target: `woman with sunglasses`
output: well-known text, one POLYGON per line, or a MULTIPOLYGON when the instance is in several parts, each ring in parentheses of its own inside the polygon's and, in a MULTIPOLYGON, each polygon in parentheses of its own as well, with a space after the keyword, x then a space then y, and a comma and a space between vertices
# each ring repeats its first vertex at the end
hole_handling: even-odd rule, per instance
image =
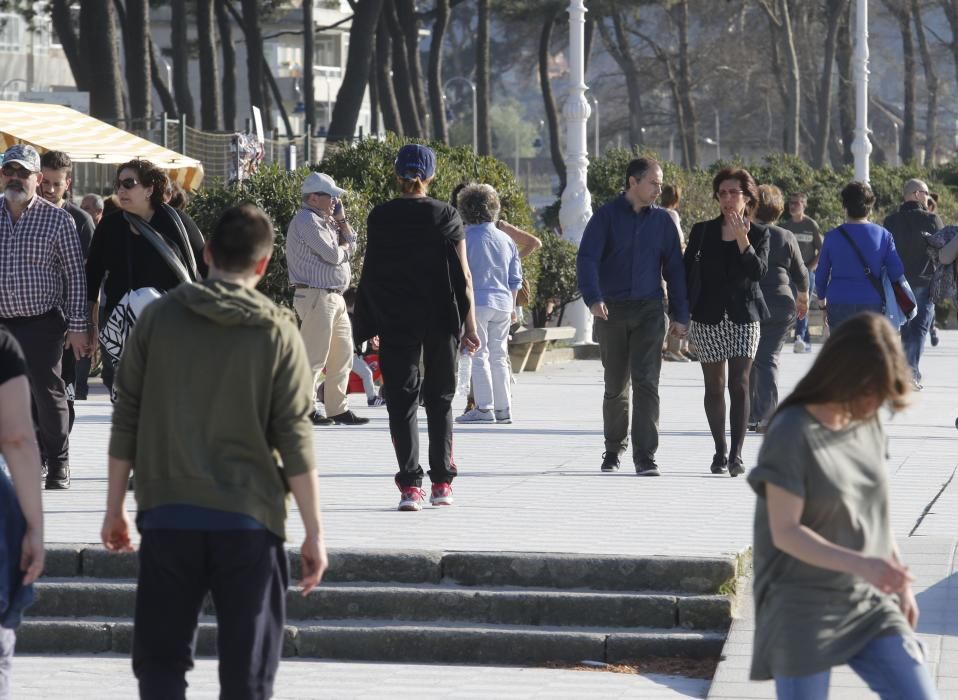
POLYGON ((768 268, 769 234, 766 226, 749 219, 758 202, 757 187, 750 173, 743 169, 725 168, 717 173, 713 181, 713 195, 722 210, 717 218, 694 224, 684 256, 688 281, 691 318, 689 338, 701 363, 705 386, 704 407, 715 446, 715 453, 710 468, 713 474, 728 473, 733 478, 746 472, 741 456, 749 410, 749 376, 759 343, 761 321, 770 316, 759 285, 768 268), (727 451, 726 432, 726 367, 728 372, 727 384, 730 397, 729 416, 731 443, 727 451))
POLYGON ((91 318, 99 298, 101 282, 103 284, 104 302, 98 317, 104 321, 127 292, 150 286, 162 293, 176 287, 183 279, 171 263, 178 260, 190 273, 190 278, 205 277, 207 271, 202 254, 204 239, 194 222, 187 214, 175 210, 163 202, 169 181, 165 172, 147 160, 132 160, 118 167, 115 191, 120 210, 103 216, 94 233, 86 266, 88 295, 91 306, 91 318), (160 235, 151 242, 143 233, 143 223, 160 235), (165 254, 155 243, 166 246, 170 252, 165 254))

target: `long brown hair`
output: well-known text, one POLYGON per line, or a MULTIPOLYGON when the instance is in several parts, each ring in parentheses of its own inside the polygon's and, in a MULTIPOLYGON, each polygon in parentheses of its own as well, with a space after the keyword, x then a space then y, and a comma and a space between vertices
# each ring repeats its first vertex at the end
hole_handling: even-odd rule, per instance
POLYGON ((838 326, 825 343, 811 369, 799 382, 792 393, 779 405, 777 413, 792 405, 841 403, 851 407, 863 396, 876 396, 894 411, 900 411, 908 405, 912 381, 912 372, 904 355, 899 335, 882 315, 870 312, 863 312, 852 317, 838 326))

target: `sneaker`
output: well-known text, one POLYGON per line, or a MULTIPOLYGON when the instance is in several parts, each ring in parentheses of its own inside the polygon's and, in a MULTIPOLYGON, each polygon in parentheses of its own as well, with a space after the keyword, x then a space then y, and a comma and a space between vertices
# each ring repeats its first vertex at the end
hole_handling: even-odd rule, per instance
POLYGON ((919 391, 919 392, 923 390, 923 386, 917 379, 913 379, 913 388, 915 391, 919 391))
POLYGON ((603 455, 603 461, 601 467, 601 471, 606 473, 619 471, 620 463, 618 453, 614 452, 605 452, 603 455))
POLYGON ((938 346, 939 342, 939 338, 936 326, 932 325, 930 332, 930 342, 932 347, 938 346))
POLYGON ((494 412, 495 418, 496 423, 507 424, 511 424, 512 422, 510 409, 504 409, 502 410, 497 410, 494 412))
POLYGON ((728 472, 730 477, 736 477, 745 473, 745 470, 742 458, 737 455, 728 465, 728 472))
POLYGON ((369 423, 369 418, 358 416, 348 409, 346 412, 329 418, 330 421, 338 425, 363 425, 369 423))
POLYGON ((753 431, 753 432, 758 430, 759 424, 758 422, 749 422, 747 425, 747 430, 749 431, 753 431))
POLYGON ((421 488, 414 486, 401 488, 401 499, 398 508, 399 511, 421 511, 425 497, 425 493, 421 488))
POLYGON ((716 474, 723 474, 727 472, 728 459, 724 455, 714 454, 710 469, 711 473, 716 474))
POLYGON ((455 423, 494 423, 496 420, 495 416, 492 410, 475 408, 455 418, 455 423))
POLYGON ((46 460, 41 460, 41 464, 40 473, 41 480, 45 479, 48 473, 48 468, 46 460))
POLYGON ((313 410, 309 415, 309 419, 314 426, 323 425, 330 425, 333 421, 329 418, 324 415, 317 410, 313 410))
POLYGON ((660 476, 660 473, 654 460, 651 459, 647 460, 643 460, 635 464, 635 471, 638 476, 647 476, 649 477, 660 476))
POLYGON ((379 396, 367 399, 367 406, 372 407, 377 407, 386 405, 385 399, 379 396))
POLYGON ((70 473, 68 465, 57 469, 53 469, 48 471, 45 482, 45 490, 66 490, 70 488, 70 473))
POLYGON ((678 352, 672 352, 670 351, 665 353, 664 358, 666 361, 675 362, 690 362, 689 358, 678 352))
POLYGON ((447 506, 452 505, 454 501, 453 496, 453 491, 450 483, 444 482, 431 485, 430 503, 434 506, 447 506))
POLYGON ((689 350, 685 350, 681 353, 691 362, 698 362, 699 360, 697 355, 693 352, 689 350))
POLYGON ((797 354, 806 353, 807 349, 806 343, 800 339, 796 339, 794 343, 794 353, 797 354))

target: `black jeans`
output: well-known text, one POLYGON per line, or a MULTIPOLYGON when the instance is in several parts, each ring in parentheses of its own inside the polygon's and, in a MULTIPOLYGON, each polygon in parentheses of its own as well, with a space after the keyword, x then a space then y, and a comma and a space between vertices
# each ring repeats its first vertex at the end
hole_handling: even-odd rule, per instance
POLYGON ((761 323, 761 333, 757 352, 752 365, 749 384, 751 394, 749 423, 763 423, 769 419, 777 407, 779 398, 777 381, 780 354, 796 318, 794 310, 784 310, 772 309, 773 316, 761 323))
POLYGON ((58 475, 69 468, 69 416, 64 382, 61 375, 61 364, 64 347, 64 337, 67 325, 60 310, 52 310, 40 316, 0 319, 0 323, 6 326, 20 344, 25 357, 36 419, 38 440, 41 456, 45 459, 51 474, 58 475))
POLYGON ((288 563, 281 538, 266 530, 215 531, 150 529, 142 531, 134 626, 133 671, 139 682, 140 700, 181 700, 186 698, 186 672, 192 669, 198 618, 207 592, 211 592, 217 616, 217 643, 219 663, 220 696, 222 700, 270 699, 282 650, 286 610, 285 596, 289 581, 288 563))
POLYGON ((603 406, 605 450, 619 455, 626 449, 629 423, 629 387, 631 382, 632 392, 632 414, 631 429, 634 463, 653 459, 658 446, 659 399, 658 389, 662 360, 661 353, 665 330, 662 300, 608 301, 608 320, 596 318, 594 324, 595 336, 599 344, 604 373, 605 388, 603 406))
POLYGON ((458 338, 444 330, 424 330, 418 338, 394 338, 380 336, 380 362, 391 435, 399 467, 395 478, 400 487, 421 486, 424 472, 419 463, 418 407, 421 392, 426 412, 429 441, 429 477, 432 483, 451 483, 458 472, 453 460, 453 430, 452 403, 456 387, 457 356, 459 345, 458 338), (423 371, 419 371, 421 358, 423 371))

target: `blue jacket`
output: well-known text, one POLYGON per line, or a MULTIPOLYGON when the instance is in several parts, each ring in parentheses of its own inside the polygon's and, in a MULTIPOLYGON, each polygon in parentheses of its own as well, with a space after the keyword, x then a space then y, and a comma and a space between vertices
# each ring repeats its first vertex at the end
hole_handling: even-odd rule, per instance
POLYGON ((19 625, 23 610, 33 602, 34 593, 32 584, 26 587, 22 586, 23 573, 20 569, 21 548, 26 526, 12 483, 0 466, 0 626, 13 630, 19 625))
POLYGON ((652 204, 636 213, 624 194, 600 208, 589 221, 578 250, 577 267, 579 289, 587 306, 602 301, 662 299, 662 279, 667 283, 670 311, 674 321, 685 324, 689 321, 686 279, 678 233, 674 222, 664 209, 652 204))
MULTIPOLYGON (((882 304, 882 299, 867 277, 855 250, 836 228, 828 232, 825 236, 816 275, 816 292, 819 298, 826 299, 829 304, 882 304)), ((886 268, 889 279, 898 280, 904 273, 904 267, 897 253, 893 237, 888 230, 874 223, 846 223, 842 226, 861 251, 873 275, 880 280, 882 267, 886 268)))

